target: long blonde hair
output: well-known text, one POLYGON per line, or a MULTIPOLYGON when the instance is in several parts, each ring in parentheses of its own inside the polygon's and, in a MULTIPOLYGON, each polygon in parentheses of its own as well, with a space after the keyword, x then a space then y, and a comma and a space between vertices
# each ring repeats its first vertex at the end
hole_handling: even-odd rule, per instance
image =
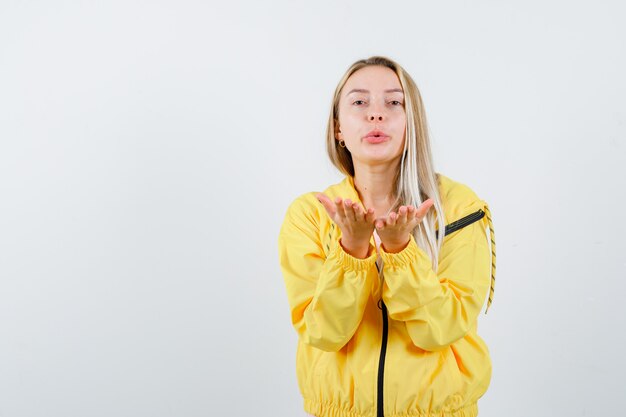
POLYGON ((420 224, 413 232, 416 242, 430 257, 434 271, 437 272, 439 254, 443 241, 446 221, 439 192, 438 177, 434 167, 425 112, 420 93, 416 84, 410 76, 399 64, 388 58, 381 56, 373 56, 367 59, 359 60, 352 64, 341 79, 334 92, 327 128, 327 152, 332 163, 344 174, 354 177, 354 167, 351 155, 347 148, 339 146, 336 136, 339 130, 338 119, 339 99, 345 83, 352 74, 363 67, 377 65, 389 68, 395 72, 398 77, 404 93, 404 105, 406 116, 406 134, 402 159, 394 180, 395 200, 392 210, 402 205, 411 205, 417 207, 428 198, 434 199, 434 204, 420 224), (437 237, 435 233, 437 224, 439 228, 437 237))

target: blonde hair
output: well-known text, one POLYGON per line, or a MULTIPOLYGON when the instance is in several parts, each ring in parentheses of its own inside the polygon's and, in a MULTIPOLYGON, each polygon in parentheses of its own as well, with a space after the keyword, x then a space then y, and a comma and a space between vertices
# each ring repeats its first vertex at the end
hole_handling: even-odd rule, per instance
POLYGON ((389 68, 396 73, 404 93, 404 105, 406 117, 406 133, 402 160, 394 179, 395 201, 391 211, 402 205, 410 205, 417 207, 428 198, 433 199, 434 204, 420 224, 412 233, 417 243, 431 258, 433 271, 437 272, 439 255, 445 233, 445 217, 439 192, 438 177, 434 167, 424 107, 418 87, 411 77, 399 64, 388 58, 381 56, 374 56, 367 59, 358 60, 350 66, 335 89, 327 129, 327 152, 332 163, 344 174, 354 177, 354 167, 351 155, 347 148, 339 146, 336 136, 339 130, 338 119, 339 99, 345 83, 352 74, 363 67, 377 65, 389 68), (438 236, 435 235, 436 225, 439 226, 438 236))

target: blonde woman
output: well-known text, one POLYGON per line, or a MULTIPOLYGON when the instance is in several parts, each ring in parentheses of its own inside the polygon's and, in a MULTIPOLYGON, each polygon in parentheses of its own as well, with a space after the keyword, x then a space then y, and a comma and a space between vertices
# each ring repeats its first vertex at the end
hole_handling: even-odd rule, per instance
POLYGON ((407 72, 393 60, 378 56, 353 63, 335 89, 327 130, 327 148, 330 159, 345 176, 344 180, 327 188, 323 193, 310 192, 297 197, 288 208, 279 236, 279 255, 294 327, 299 337, 295 367, 306 413, 321 417, 435 417, 472 417, 478 414, 477 401, 487 390, 491 377, 491 363, 487 347, 477 333, 477 319, 487 297, 490 306, 495 278, 495 243, 488 205, 467 186, 434 171, 424 109, 417 86, 407 72))

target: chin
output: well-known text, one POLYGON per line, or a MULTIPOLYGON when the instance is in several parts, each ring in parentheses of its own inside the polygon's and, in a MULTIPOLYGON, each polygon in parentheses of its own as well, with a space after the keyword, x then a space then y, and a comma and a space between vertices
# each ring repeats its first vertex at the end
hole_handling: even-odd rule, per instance
POLYGON ((361 163, 375 165, 387 163, 391 163, 400 159, 400 155, 378 154, 368 154, 366 155, 361 155, 358 159, 361 163))

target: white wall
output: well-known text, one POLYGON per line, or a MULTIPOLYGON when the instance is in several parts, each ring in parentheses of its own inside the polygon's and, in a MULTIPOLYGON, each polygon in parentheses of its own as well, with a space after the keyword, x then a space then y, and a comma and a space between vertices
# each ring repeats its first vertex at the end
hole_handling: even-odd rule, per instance
POLYGON ((106 1, 0 1, 0 417, 143 416, 304 416, 295 378, 295 343, 277 253, 277 234, 288 203, 301 193, 322 189, 341 178, 324 156, 324 131, 332 92, 344 71, 355 60, 379 53, 399 61, 416 79, 426 103, 438 171, 472 187, 491 207, 496 235, 498 271, 494 305, 480 320, 480 332, 490 347, 494 366, 492 385, 479 404, 482 416, 616 416, 623 412, 625 357, 625 246, 626 82, 625 7, 620 1, 432 2, 300 2, 106 1))

